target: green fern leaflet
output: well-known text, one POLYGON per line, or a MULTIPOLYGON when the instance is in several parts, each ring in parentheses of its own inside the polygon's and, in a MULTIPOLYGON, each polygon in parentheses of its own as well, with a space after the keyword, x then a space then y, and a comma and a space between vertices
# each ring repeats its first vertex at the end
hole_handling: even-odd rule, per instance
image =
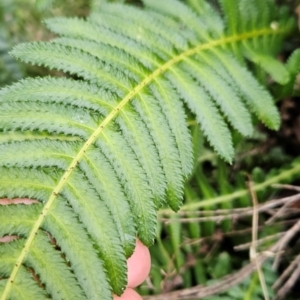
POLYGON ((0 236, 17 235, 17 240, 0 245, 0 299, 112 299, 112 293, 121 294, 126 284, 126 258, 132 254, 136 235, 147 245, 152 245, 155 236, 156 212, 165 202, 174 210, 180 209, 183 193, 183 183, 192 168, 193 155, 190 135, 186 122, 186 108, 191 110, 212 147, 229 163, 234 155, 230 130, 236 130, 245 136, 251 135, 253 114, 271 129, 279 127, 279 115, 268 91, 254 77, 246 67, 250 62, 265 71, 276 81, 283 84, 289 80, 287 70, 275 58, 283 39, 293 28, 294 22, 287 17, 285 11, 275 7, 272 1, 251 0, 219 0, 224 19, 207 1, 193 0, 182 2, 175 0, 144 0, 143 8, 117 4, 108 4, 92 14, 87 20, 59 18, 46 21, 48 28, 60 36, 49 42, 39 42, 19 45, 11 53, 24 62, 41 65, 68 73, 67 77, 28 78, 0 91, 0 198, 28 198, 38 200, 37 204, 0 206, 0 236))

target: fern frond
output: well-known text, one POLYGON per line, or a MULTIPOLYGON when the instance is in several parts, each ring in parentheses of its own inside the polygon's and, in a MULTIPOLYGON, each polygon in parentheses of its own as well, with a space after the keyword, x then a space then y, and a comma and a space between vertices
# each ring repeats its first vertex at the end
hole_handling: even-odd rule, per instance
POLYGON ((246 67, 249 62, 259 66, 280 83, 288 82, 289 75, 284 66, 274 59, 280 44, 294 24, 288 18, 273 8, 273 1, 241 0, 238 6, 230 0, 219 0, 224 16, 206 1, 144 0, 144 7, 140 8, 119 4, 105 4, 86 20, 58 18, 45 21, 48 28, 60 36, 51 41, 23 44, 14 48, 12 54, 23 61, 65 72, 67 76, 26 79, 0 90, 0 198, 28 198, 37 200, 38 204, 0 206, 0 235, 18 235, 18 239, 0 246, 0 299, 112 299, 112 292, 121 295, 126 285, 126 260, 132 253, 137 235, 145 245, 151 245, 155 236, 156 212, 165 203, 175 210, 179 210, 182 199, 184 179, 190 174, 193 165, 192 142, 186 122, 186 108, 192 112, 211 146, 227 161, 231 163, 234 153, 230 131, 235 130, 246 136, 251 135, 253 114, 271 129, 279 127, 279 116, 270 94, 246 67), (249 18, 244 14, 250 8, 249 18), (66 278, 63 286, 60 278, 66 278))

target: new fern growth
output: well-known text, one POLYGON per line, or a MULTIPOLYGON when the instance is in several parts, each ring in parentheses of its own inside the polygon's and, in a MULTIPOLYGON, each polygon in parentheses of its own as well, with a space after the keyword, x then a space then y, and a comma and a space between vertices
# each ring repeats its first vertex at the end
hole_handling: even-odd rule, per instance
POLYGON ((137 235, 145 245, 152 245, 155 236, 156 212, 166 202, 174 211, 180 208, 183 192, 183 183, 192 168, 193 155, 190 135, 186 122, 186 108, 191 110, 210 144, 226 161, 231 162, 234 153, 230 130, 236 130, 245 136, 251 135, 253 114, 271 129, 278 129, 279 116, 270 94, 254 77, 247 68, 249 61, 266 71, 276 81, 283 84, 289 80, 288 73, 284 66, 275 59, 283 39, 295 25, 271 0, 219 0, 220 10, 203 0, 143 0, 143 8, 119 4, 101 5, 101 11, 92 13, 88 19, 57 18, 45 21, 48 28, 59 36, 52 41, 22 44, 14 48, 11 54, 25 62, 44 66, 65 72, 69 76, 26 79, 0 90, 0 198, 28 198, 38 200, 37 204, 26 206, 21 204, 0 207, 0 236, 19 235, 17 240, 0 245, 0 299, 112 299, 112 293, 121 294, 126 284, 126 258, 131 256, 137 235))

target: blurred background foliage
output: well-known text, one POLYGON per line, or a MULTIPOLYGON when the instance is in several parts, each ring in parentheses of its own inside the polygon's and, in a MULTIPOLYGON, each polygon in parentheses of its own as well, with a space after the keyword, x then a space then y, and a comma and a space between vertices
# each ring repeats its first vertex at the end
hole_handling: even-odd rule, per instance
MULTIPOLYGON (((294 86, 288 88, 276 86, 259 70, 255 69, 254 73, 259 75, 263 84, 268 84, 277 100, 282 119, 281 129, 277 132, 271 132, 257 124, 256 132, 251 138, 243 139, 236 132, 235 139, 236 158, 232 165, 226 164, 213 153, 206 143, 192 115, 187 116, 193 138, 195 166, 193 173, 186 182, 184 207, 177 215, 166 209, 162 209, 159 214, 159 221, 156 244, 151 247, 152 267, 150 277, 138 290, 143 295, 157 295, 175 290, 186 289, 199 285, 209 285, 236 271, 249 262, 249 248, 239 251, 234 247, 251 242, 252 214, 237 217, 240 209, 253 207, 246 184, 250 176, 260 203, 294 194, 294 190, 274 188, 274 184, 288 184, 298 186, 300 182, 300 115, 299 90, 293 90, 294 86)), ((0 87, 27 76, 40 76, 54 73, 44 68, 21 64, 13 59, 8 53, 13 46, 21 42, 52 39, 53 35, 44 27, 43 20, 55 16, 67 16, 86 17, 91 10, 101 9, 101 4, 107 0, 0 0, 0 87)), ((266 213, 260 214, 258 234, 260 238, 271 237, 260 247, 259 252, 267 248, 276 240, 276 236, 294 224, 299 217, 300 203, 296 203, 291 214, 283 217, 270 224, 264 224, 270 214, 266 213)), ((253 273, 248 279, 220 294, 211 296, 205 299, 212 300, 264 299, 260 282, 257 273, 253 273)), ((263 271, 271 298, 277 294, 270 288, 280 274, 300 251, 299 235, 289 244, 278 270, 274 271, 271 267, 271 260, 264 264, 263 271)), ((292 51, 299 47, 299 35, 297 31, 284 46, 279 59, 286 62, 292 51)), ((295 11, 300 0, 282 0, 277 2, 289 6, 291 14, 295 11)), ((300 300, 300 292, 294 287, 289 290, 289 295, 285 299, 300 300)), ((109 2, 118 2, 139 3, 139 1, 112 0, 109 2)), ((294 69, 295 79, 300 67, 294 69)))

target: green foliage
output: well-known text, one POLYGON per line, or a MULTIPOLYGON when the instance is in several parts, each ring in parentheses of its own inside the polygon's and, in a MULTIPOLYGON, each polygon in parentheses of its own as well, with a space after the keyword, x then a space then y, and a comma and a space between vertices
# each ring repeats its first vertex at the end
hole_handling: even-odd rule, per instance
MULTIPOLYGON (((249 262, 249 250, 237 252, 232 249, 236 246, 251 242, 251 236, 252 216, 241 217, 237 220, 231 215, 224 220, 225 213, 216 212, 216 209, 232 208, 237 209, 244 207, 252 208, 252 202, 249 196, 249 192, 245 185, 245 175, 243 169, 239 172, 234 169, 227 168, 227 173, 220 173, 224 163, 217 159, 210 174, 204 171, 203 162, 194 173, 202 172, 204 177, 211 178, 204 183, 202 188, 199 187, 196 177, 192 177, 186 185, 185 191, 186 202, 180 213, 176 214, 167 209, 159 210, 159 223, 157 235, 157 243, 150 248, 152 260, 151 281, 154 286, 150 286, 146 283, 139 288, 139 293, 147 295, 152 293, 161 294, 168 291, 169 287, 190 289, 196 285, 208 285, 217 283, 222 277, 233 273, 244 264, 249 262), (209 190, 216 196, 203 201, 204 195, 203 190, 209 190), (176 236, 172 227, 180 227, 180 237, 176 236), (214 228, 213 235, 206 222, 213 224, 214 228), (210 217, 214 217, 210 222, 206 219, 210 217), (226 183, 226 190, 222 187, 226 183), (224 219, 220 223, 219 219, 224 219)), ((253 181, 253 187, 261 201, 273 198, 278 198, 278 190, 271 188, 273 184, 298 181, 300 177, 300 160, 296 159, 291 163, 269 169, 265 172, 257 166, 249 173, 253 181)), ((257 273, 241 283, 218 296, 212 296, 206 299, 212 300, 241 299, 261 299, 262 295, 261 287, 257 273)), ((282 224, 266 224, 262 213, 260 217, 261 228, 259 232, 259 239, 286 230, 282 224)), ((272 258, 263 265, 263 271, 268 288, 272 286, 276 278, 275 271, 270 270, 272 258)), ((270 246, 266 243, 257 248, 258 254, 270 246)), ((280 158, 274 157, 271 165, 280 158)), ((233 209, 227 214, 235 213, 233 209)), ((270 290, 270 296, 274 293, 270 290)))
MULTIPOLYGON (((231 131, 250 136, 253 130, 252 119, 254 115, 272 130, 279 127, 279 115, 269 92, 251 73, 247 67, 249 61, 266 71, 276 82, 283 83, 289 80, 285 67, 274 59, 284 38, 295 24, 269 1, 262 5, 260 1, 240 0, 238 9, 229 1, 219 0, 225 19, 205 1, 190 0, 187 4, 174 0, 144 0, 144 9, 120 4, 105 4, 86 20, 75 18, 58 18, 47 20, 46 24, 50 30, 60 36, 51 41, 22 44, 14 48, 11 54, 27 63, 40 65, 66 73, 65 77, 50 77, 26 79, 0 91, 0 198, 34 198, 40 203, 29 206, 18 205, 0 207, 1 236, 16 234, 19 240, 0 246, 0 299, 100 299, 111 299, 111 291, 120 295, 126 284, 126 258, 132 254, 136 235, 147 245, 152 245, 155 235, 157 209, 166 203, 174 210, 178 210, 182 201, 184 180, 191 172, 193 161, 191 136, 187 127, 185 105, 193 113, 209 143, 222 158, 231 163, 234 154, 231 131), (43 286, 33 279, 28 269, 33 270, 43 286), (49 236, 55 240, 55 245, 51 244, 49 236)), ((173 247, 179 244, 178 226, 172 226, 173 247)))
MULTIPOLYGON (((251 277, 246 279, 245 281, 238 285, 231 288, 225 293, 219 296, 206 297, 206 300, 258 300, 263 299, 264 295, 260 284, 258 274, 254 273, 251 277)), ((266 262, 263 266, 262 270, 267 286, 270 287, 277 277, 274 271, 270 262, 266 262)), ((268 288, 268 294, 272 299, 274 296, 274 291, 270 288, 268 288)))
POLYGON ((11 48, 7 33, 4 26, 2 28, 0 25, 0 86, 22 78, 22 72, 21 68, 14 58, 11 57, 8 53, 8 52, 11 48))

